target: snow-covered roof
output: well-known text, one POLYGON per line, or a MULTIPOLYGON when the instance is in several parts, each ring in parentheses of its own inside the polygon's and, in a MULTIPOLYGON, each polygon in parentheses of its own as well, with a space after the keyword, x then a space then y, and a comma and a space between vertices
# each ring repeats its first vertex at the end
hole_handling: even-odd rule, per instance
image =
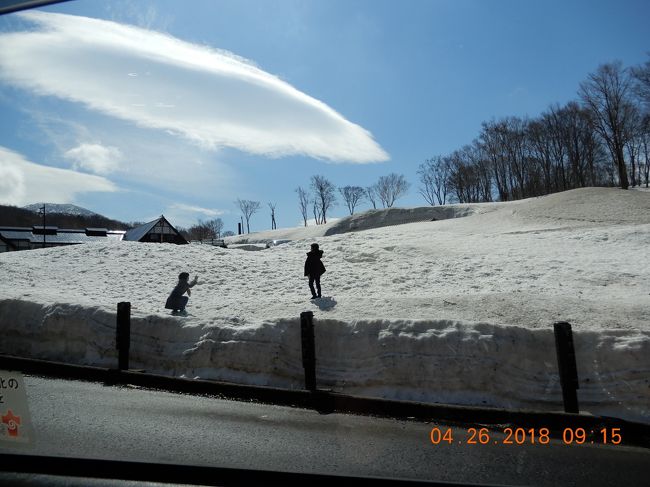
POLYGON ((52 231, 43 235, 42 226, 34 231, 34 228, 24 227, 0 227, 0 236, 9 241, 28 241, 35 244, 42 243, 45 236, 45 243, 53 245, 58 244, 66 244, 83 243, 106 240, 117 241, 121 240, 125 231, 109 231, 103 228, 103 232, 96 231, 99 229, 60 229, 56 227, 48 228, 52 231))

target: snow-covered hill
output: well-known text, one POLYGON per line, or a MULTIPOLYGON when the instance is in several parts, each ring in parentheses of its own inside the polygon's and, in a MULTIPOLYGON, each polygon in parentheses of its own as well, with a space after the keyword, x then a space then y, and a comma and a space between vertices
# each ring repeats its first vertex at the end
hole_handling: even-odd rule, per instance
POLYGON ((23 208, 33 212, 38 213, 43 207, 45 204, 47 213, 55 213, 76 216, 96 216, 98 214, 84 208, 71 204, 66 204, 44 203, 36 203, 25 206, 23 208))
POLYGON ((441 211, 454 218, 419 218, 433 209, 402 210, 417 216, 415 223, 395 224, 389 212, 369 212, 323 226, 267 232, 245 237, 251 241, 288 238, 293 242, 257 252, 198 245, 180 246, 118 242, 0 254, 0 334, 0 352, 83 363, 115 365, 115 309, 118 301, 131 301, 133 310, 131 359, 134 367, 161 373, 300 388, 303 380, 299 332, 300 311, 315 311, 318 385, 350 393, 434 402, 562 410, 552 323, 563 319, 573 324, 580 382, 579 399, 583 410, 650 422, 650 293, 650 193, 600 188, 587 188, 518 202, 457 206, 441 211), (187 318, 171 317, 162 307, 180 271, 199 275, 199 285, 193 289, 187 318), (311 242, 318 241, 324 252, 323 300, 311 302, 302 267, 311 242), (351 231, 325 236, 331 227, 351 231))

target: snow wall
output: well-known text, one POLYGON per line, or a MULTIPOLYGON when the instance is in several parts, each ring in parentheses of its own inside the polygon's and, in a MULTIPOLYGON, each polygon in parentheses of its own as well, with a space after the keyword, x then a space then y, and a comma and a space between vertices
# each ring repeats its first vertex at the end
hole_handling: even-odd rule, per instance
MULTIPOLYGON (((363 321, 315 320, 317 375, 318 386, 349 394, 426 402, 510 408, 562 411, 562 404, 553 330, 439 320, 399 321, 363 321)), ((239 321, 214 325, 180 325, 177 317, 131 316, 131 367, 159 374, 298 389, 303 387, 299 317, 252 323, 239 321)), ((115 314, 102 309, 71 304, 44 305, 22 300, 0 300, 0 332, 4 338, 0 343, 0 353, 80 364, 113 367, 118 363, 115 348, 115 314)), ((580 387, 578 394, 581 411, 650 423, 650 333, 641 330, 573 331, 580 387)))

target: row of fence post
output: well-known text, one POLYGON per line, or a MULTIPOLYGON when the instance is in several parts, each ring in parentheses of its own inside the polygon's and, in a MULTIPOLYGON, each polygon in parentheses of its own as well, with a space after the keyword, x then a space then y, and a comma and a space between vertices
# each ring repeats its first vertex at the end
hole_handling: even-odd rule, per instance
MULTIPOLYGON (((574 413, 579 413, 577 393, 579 387, 575 353, 571 325, 566 322, 555 322, 554 327, 554 332, 559 373, 565 412, 574 413)), ((302 352, 302 361, 305 379, 305 389, 313 392, 317 390, 316 379, 315 330, 313 320, 313 312, 308 311, 300 313, 300 321, 302 352)), ((118 370, 129 370, 130 334, 130 324, 131 302, 119 302, 117 308, 116 346, 118 352, 118 370)))

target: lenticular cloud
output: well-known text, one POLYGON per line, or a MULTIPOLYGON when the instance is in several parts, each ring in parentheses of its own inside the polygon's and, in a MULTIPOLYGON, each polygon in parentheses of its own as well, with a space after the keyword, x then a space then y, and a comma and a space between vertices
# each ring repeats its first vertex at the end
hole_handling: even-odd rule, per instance
POLYGON ((230 53, 189 43, 164 34, 113 22, 85 17, 31 11, 20 15, 37 25, 37 30, 0 34, 0 80, 44 95, 49 95, 84 104, 90 109, 146 127, 159 129, 188 138, 206 147, 232 147, 244 151, 273 157, 298 154, 334 161, 361 163, 388 160, 388 155, 374 140, 368 131, 350 122, 325 104, 297 90, 287 83, 230 53))

